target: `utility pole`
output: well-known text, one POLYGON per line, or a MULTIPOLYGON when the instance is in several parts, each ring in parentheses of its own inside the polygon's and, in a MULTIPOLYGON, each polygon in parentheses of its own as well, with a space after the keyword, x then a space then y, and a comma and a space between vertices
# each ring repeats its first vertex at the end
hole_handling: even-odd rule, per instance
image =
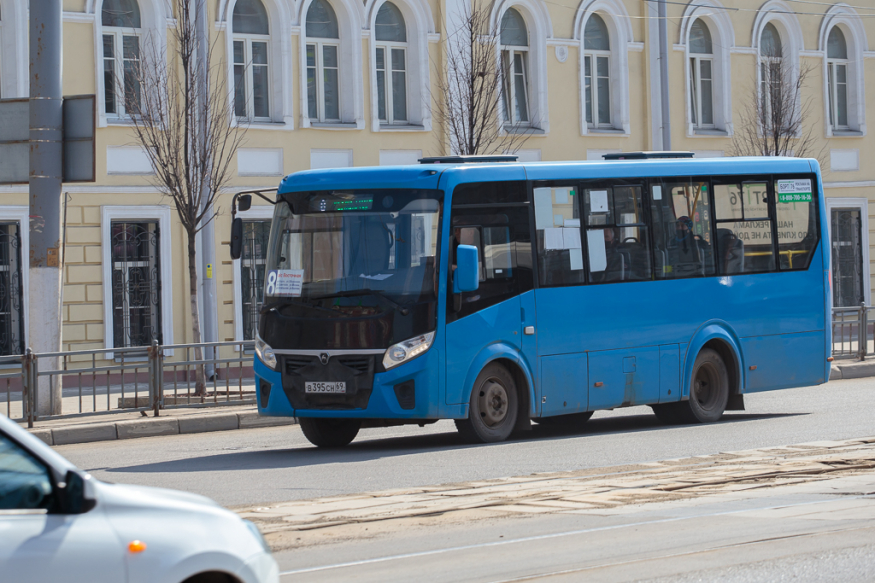
MULTIPOLYGON (((62 306, 62 233, 61 209, 63 130, 62 67, 62 0, 29 0, 30 101, 29 106, 30 145, 29 201, 30 218, 28 343, 35 353, 61 352, 62 306)), ((61 410, 61 388, 59 375, 38 378, 36 390, 37 414, 59 414, 61 410)), ((46 369, 58 370, 57 359, 52 362, 40 359, 46 369)))
MULTIPOLYGON (((201 231, 201 293, 203 312, 203 342, 218 342, 218 314, 215 278, 217 273, 216 259, 215 222, 212 218, 213 214, 212 208, 208 208, 204 216, 208 221, 201 231)), ((202 138, 198 141, 203 149, 211 145, 206 142, 206 118, 210 106, 209 75, 208 69, 210 44, 209 39, 209 25, 207 3, 203 0, 191 0, 197 21, 196 25, 198 62, 197 77, 199 88, 198 93, 201 105, 197 110, 202 114, 197 126, 202 138)), ((213 363, 208 361, 204 370, 208 379, 216 373, 213 363)), ((205 359, 209 361, 214 357, 215 349, 208 348, 204 352, 205 359)), ((202 200, 206 201, 210 199, 209 192, 202 192, 202 200)), ((205 182, 202 187, 206 191, 213 186, 205 182)))
POLYGON ((668 62, 667 58, 668 52, 667 18, 666 4, 665 0, 658 0, 659 38, 660 83, 661 95, 662 135, 662 149, 668 151, 672 150, 671 143, 671 134, 668 71, 668 62))

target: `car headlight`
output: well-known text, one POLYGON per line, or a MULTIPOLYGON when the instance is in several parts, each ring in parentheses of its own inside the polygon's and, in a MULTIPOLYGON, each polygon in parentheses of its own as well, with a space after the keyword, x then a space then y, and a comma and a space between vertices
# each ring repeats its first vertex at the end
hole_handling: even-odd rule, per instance
POLYGON ((428 350, 432 344, 435 332, 433 331, 396 344, 390 347, 386 352, 383 359, 383 365, 386 370, 390 369, 412 359, 428 350))
POLYGON ((272 552, 270 547, 263 535, 258 528, 256 524, 248 520, 243 521, 247 527, 259 542, 262 546, 266 553, 271 554, 272 552))
POLYGON ((255 350, 258 357, 262 362, 270 368, 275 370, 277 366, 277 358, 272 348, 256 333, 255 340, 255 350))

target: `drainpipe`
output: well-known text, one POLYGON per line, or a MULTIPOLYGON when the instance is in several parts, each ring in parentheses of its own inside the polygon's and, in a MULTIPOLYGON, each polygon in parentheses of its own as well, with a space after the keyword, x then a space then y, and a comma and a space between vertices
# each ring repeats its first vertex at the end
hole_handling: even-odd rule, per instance
POLYGON ((666 8, 666 4, 665 0, 658 0, 659 36, 659 51, 660 73, 661 99, 662 127, 662 149, 668 151, 672 149, 671 142, 670 103, 668 73, 668 42, 666 8))

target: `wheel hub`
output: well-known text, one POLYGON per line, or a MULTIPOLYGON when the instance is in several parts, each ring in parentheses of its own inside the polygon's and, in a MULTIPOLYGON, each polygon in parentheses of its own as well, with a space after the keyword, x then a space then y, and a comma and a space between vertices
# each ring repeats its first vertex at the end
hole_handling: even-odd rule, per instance
POLYGON ((506 418, 508 410, 508 400, 506 388, 494 379, 488 379, 481 388, 479 399, 480 413, 482 419, 486 425, 492 427, 502 422, 506 418))

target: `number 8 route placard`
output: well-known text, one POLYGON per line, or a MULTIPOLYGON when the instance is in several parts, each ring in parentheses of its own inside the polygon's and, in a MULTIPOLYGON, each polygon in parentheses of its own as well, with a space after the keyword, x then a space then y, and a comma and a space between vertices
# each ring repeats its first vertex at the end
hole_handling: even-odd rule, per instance
POLYGON ((300 297, 302 292, 302 287, 304 270, 271 270, 268 273, 265 295, 279 297, 300 297))

